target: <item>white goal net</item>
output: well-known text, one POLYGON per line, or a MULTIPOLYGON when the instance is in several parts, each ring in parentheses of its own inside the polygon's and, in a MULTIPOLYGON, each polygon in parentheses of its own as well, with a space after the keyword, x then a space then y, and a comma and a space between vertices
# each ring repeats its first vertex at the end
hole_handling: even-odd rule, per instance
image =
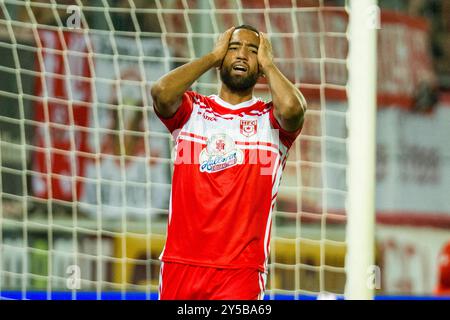
MULTIPOLYGON (((291 149, 282 180, 273 218, 272 236, 266 297, 270 299, 296 299, 327 293, 343 295, 345 283, 345 213, 347 154, 347 103, 348 9, 344 1, 308 0, 91 0, 58 0, 36 1, 1 0, 0 8, 0 299, 129 299, 133 298, 156 299, 160 264, 158 258, 164 246, 172 169, 171 156, 172 138, 155 116, 148 86, 170 70, 210 51, 217 35, 233 25, 250 24, 267 33, 272 41, 276 63, 283 73, 303 91, 309 106, 303 131, 291 149)), ((192 88, 203 94, 217 93, 219 77, 215 69, 200 78, 192 88)), ((256 94, 270 100, 266 83, 259 81, 256 94)))

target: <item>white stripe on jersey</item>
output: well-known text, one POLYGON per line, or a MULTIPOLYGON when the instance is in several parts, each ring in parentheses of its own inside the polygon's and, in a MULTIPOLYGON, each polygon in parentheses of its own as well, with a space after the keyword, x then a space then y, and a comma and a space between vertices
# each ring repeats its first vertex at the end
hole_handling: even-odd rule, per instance
POLYGON ((196 142, 202 144, 206 144, 206 141, 202 140, 201 139, 188 136, 180 134, 178 137, 178 139, 182 139, 188 141, 196 142))
POLYGON ((276 148, 268 146, 260 145, 246 145, 238 144, 238 147, 241 149, 257 150, 256 149, 271 151, 278 155, 276 156, 279 157, 279 152, 276 148))
MULTIPOLYGON (((275 165, 274 166, 272 174, 272 187, 273 187, 276 180, 275 179, 277 175, 278 169, 280 166, 281 159, 280 156, 277 156, 275 165)), ((272 197, 273 195, 273 188, 272 190, 272 197)))
POLYGON ((267 222, 266 223, 266 227, 264 241, 265 267, 264 265, 265 269, 267 264, 268 258, 268 245, 270 229, 270 225, 272 217, 273 208, 275 204, 276 200, 276 194, 277 196, 280 181, 283 170, 283 164, 286 160, 287 154, 283 154, 285 155, 280 159, 280 157, 276 158, 281 160, 279 161, 278 161, 275 169, 273 175, 274 178, 272 182, 272 199, 271 206, 267 222), (275 178, 274 175, 275 175, 277 176, 275 178))
POLYGON ((259 271, 258 275, 258 279, 260 292, 258 296, 258 300, 261 300, 263 289, 262 281, 261 277, 261 273, 259 271))
MULTIPOLYGON (((242 149, 255 150, 262 150, 271 151, 277 154, 277 159, 279 159, 279 151, 275 148, 270 146, 260 145, 250 145, 238 144, 238 148, 242 149)), ((177 137, 182 140, 196 142, 202 144, 206 144, 206 142, 205 141, 198 138, 191 137, 186 135, 181 135, 181 134, 177 137)))
POLYGON ((159 277, 159 283, 158 294, 159 292, 158 300, 161 300, 161 295, 163 287, 163 280, 162 282, 163 272, 164 262, 161 262, 161 265, 159 277))
POLYGON ((272 201, 269 213, 267 220, 266 225, 264 240, 264 254, 265 258, 264 260, 265 262, 264 269, 266 269, 266 266, 268 258, 268 243, 269 239, 270 227, 272 216, 273 208, 275 201, 275 199, 272 201))
POLYGON ((279 187, 279 185, 283 171, 284 167, 283 163, 285 162, 287 156, 286 154, 279 160, 281 161, 277 163, 276 173, 275 171, 272 176, 273 177, 272 186, 272 197, 276 194, 279 187))
POLYGON ((259 277, 259 281, 260 293, 258 296, 258 300, 263 300, 264 298, 265 293, 266 279, 267 276, 266 273, 259 272, 258 279, 259 277))
MULTIPOLYGON (((167 230, 170 225, 172 216, 172 190, 170 193, 169 207, 168 216, 168 225, 167 230)), ((163 249, 159 257, 159 260, 161 260, 164 254, 164 253, 166 246, 164 245, 163 249)))

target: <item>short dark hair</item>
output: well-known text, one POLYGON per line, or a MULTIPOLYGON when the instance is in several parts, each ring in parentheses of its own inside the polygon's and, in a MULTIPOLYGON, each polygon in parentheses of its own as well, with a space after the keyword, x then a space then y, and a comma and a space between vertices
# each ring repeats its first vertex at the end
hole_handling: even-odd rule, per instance
POLYGON ((246 29, 254 32, 258 34, 259 34, 259 32, 254 26, 246 24, 241 24, 243 25, 240 25, 236 27, 235 26, 235 30, 242 29, 246 29))

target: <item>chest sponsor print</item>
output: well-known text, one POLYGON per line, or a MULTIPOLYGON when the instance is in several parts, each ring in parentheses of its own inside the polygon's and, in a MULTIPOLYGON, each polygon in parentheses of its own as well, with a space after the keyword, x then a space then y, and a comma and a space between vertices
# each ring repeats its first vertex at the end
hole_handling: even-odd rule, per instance
POLYGON ((218 172, 243 163, 244 157, 243 151, 236 147, 234 140, 226 134, 221 133, 219 134, 213 134, 207 141, 207 146, 201 152, 199 156, 200 172, 206 172, 211 173, 218 172))

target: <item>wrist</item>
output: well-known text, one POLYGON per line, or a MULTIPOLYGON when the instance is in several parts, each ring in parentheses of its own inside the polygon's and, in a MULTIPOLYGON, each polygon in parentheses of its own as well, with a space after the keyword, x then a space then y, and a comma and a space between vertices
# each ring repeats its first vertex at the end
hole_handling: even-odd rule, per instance
POLYGON ((223 56, 213 51, 208 54, 207 55, 208 58, 212 65, 212 66, 216 67, 220 66, 221 62, 222 62, 223 56))
POLYGON ((273 61, 269 61, 269 62, 262 64, 261 65, 261 69, 264 74, 265 74, 276 68, 276 67, 273 61))

